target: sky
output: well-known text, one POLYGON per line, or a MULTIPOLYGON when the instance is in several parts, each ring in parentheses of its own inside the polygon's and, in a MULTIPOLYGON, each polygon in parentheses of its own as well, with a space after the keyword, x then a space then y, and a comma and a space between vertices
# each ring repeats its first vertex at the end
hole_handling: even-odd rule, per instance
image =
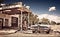
POLYGON ((23 2, 23 4, 27 4, 25 5, 30 6, 31 11, 35 14, 39 14, 37 15, 44 14, 48 14, 60 16, 60 0, 6 0, 2 3, 10 3, 19 2, 23 2), (53 8, 53 9, 52 10, 52 8, 53 8), (50 10, 50 11, 49 12, 49 10, 50 10))

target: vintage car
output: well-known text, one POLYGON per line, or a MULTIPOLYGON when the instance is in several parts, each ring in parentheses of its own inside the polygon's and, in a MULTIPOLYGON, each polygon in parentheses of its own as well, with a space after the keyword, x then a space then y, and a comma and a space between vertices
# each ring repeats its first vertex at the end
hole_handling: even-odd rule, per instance
POLYGON ((46 25, 34 25, 36 26, 32 26, 31 29, 33 33, 49 33, 51 29, 50 26, 46 25))

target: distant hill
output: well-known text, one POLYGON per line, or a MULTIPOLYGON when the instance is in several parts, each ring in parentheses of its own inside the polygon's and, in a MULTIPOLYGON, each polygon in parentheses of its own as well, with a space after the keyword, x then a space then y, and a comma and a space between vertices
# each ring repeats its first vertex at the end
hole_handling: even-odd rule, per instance
POLYGON ((45 14, 42 14, 38 15, 38 17, 39 19, 46 18, 50 20, 51 21, 55 21, 56 23, 60 23, 60 17, 53 15, 45 14))

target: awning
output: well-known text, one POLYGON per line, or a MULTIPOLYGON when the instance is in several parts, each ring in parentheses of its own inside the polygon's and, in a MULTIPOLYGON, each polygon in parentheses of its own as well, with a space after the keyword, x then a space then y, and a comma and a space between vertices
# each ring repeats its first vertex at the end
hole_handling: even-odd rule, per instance
POLYGON ((25 13, 31 13, 31 11, 23 7, 22 8, 20 7, 21 8, 18 7, 16 8, 12 8, 0 10, 0 12, 1 10, 3 14, 20 14, 21 12, 21 11, 25 13))

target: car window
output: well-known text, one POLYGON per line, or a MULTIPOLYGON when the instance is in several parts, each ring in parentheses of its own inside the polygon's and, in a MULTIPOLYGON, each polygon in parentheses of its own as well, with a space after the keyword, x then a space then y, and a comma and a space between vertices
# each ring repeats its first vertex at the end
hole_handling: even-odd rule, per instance
POLYGON ((45 26, 44 26, 40 26, 40 28, 49 28, 45 26))

